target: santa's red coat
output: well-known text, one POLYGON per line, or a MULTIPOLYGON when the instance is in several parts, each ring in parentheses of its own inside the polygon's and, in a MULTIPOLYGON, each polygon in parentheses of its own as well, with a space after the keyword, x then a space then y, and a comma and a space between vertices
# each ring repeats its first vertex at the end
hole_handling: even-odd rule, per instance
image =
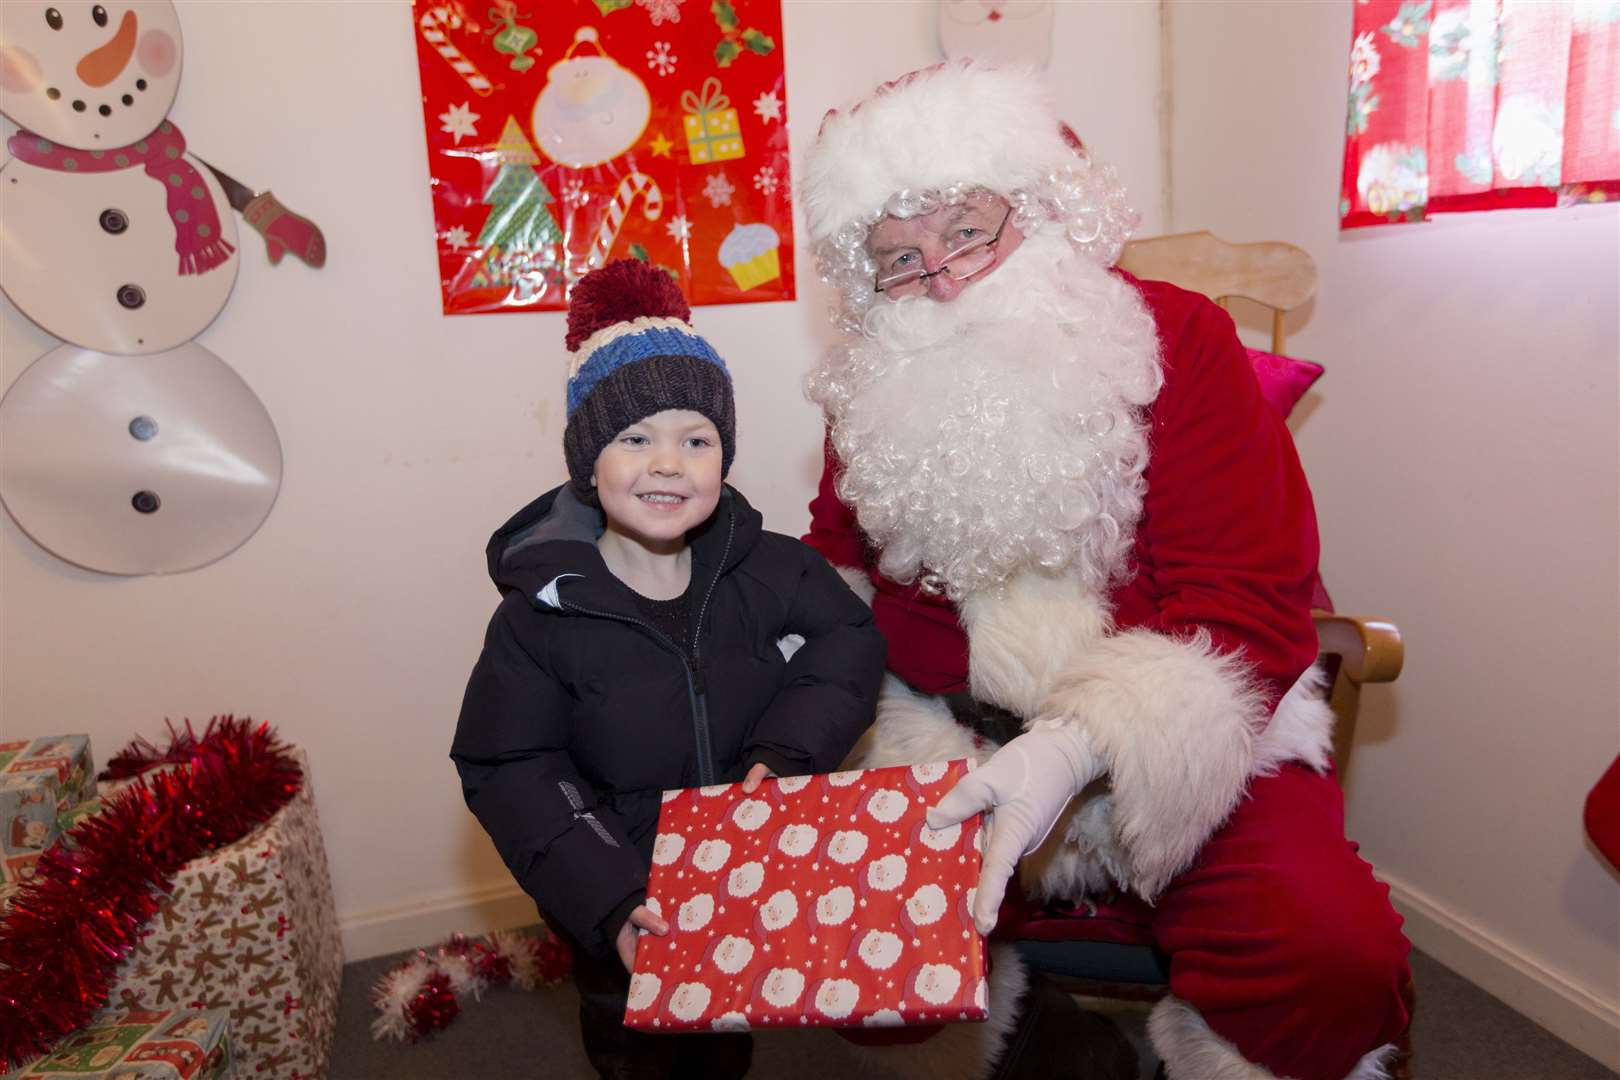
MULTIPOLYGON (((1118 629, 1140 628, 1179 637, 1205 629, 1221 651, 1241 650, 1274 703, 1316 658, 1318 641, 1310 615, 1319 548, 1313 501, 1288 431, 1264 398, 1228 314, 1199 294, 1116 271, 1137 287, 1157 326, 1166 382, 1149 411, 1150 449, 1144 514, 1136 529, 1130 577, 1109 596, 1118 629)), ((833 490, 839 464, 829 439, 819 492, 811 503, 812 525, 804 539, 835 565, 865 568, 875 587, 874 615, 887 640, 889 668, 913 687, 926 693, 948 693, 968 689, 968 646, 955 609, 945 596, 883 578, 851 510, 833 490)))

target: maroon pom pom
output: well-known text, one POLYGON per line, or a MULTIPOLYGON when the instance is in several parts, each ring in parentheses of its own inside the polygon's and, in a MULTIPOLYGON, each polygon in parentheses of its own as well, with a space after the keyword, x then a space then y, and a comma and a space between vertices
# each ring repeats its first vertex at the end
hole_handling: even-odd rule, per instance
POLYGON ((568 309, 566 347, 572 352, 595 332, 607 326, 645 316, 690 319, 690 307, 679 287, 667 272, 635 259, 619 259, 582 277, 573 288, 568 309))

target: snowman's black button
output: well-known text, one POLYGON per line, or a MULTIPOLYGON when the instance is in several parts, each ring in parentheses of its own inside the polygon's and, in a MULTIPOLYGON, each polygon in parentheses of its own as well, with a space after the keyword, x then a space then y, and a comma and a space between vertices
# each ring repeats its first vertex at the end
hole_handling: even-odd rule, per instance
POLYGON ((72 108, 77 112, 84 112, 86 108, 86 103, 82 100, 74 100, 72 103, 72 108))
POLYGON ((100 214, 99 223, 105 232, 115 235, 125 232, 129 226, 128 218, 121 210, 110 208, 105 210, 100 214))
POLYGON ((143 514, 155 513, 161 507, 161 500, 157 493, 144 489, 135 493, 131 500, 131 504, 136 511, 143 514))
POLYGON ((98 111, 102 116, 106 117, 111 115, 111 110, 110 106, 104 104, 98 107, 98 111))
POLYGON ((116 295, 118 303, 127 309, 134 310, 143 306, 146 301, 146 294, 140 286, 132 284, 125 284, 119 288, 116 295))
POLYGON ((156 436, 158 432, 157 422, 151 417, 143 414, 137 416, 130 421, 128 429, 132 437, 140 441, 148 441, 156 436))

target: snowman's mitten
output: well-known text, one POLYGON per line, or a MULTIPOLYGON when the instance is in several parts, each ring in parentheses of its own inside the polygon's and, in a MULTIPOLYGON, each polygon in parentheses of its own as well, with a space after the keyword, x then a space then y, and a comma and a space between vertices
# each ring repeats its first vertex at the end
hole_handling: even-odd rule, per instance
POLYGON ((925 815, 930 828, 941 829, 960 822, 981 811, 993 812, 972 914, 979 933, 987 935, 994 928, 1009 879, 1019 858, 1041 846, 1071 798, 1105 770, 1083 730, 1060 721, 1042 720, 998 750, 990 760, 965 776, 925 815))
POLYGON ((255 197, 243 211, 244 220, 266 239, 269 260, 276 266, 288 251, 316 269, 324 265, 326 257, 326 245, 320 229, 310 220, 284 207, 269 191, 255 197))

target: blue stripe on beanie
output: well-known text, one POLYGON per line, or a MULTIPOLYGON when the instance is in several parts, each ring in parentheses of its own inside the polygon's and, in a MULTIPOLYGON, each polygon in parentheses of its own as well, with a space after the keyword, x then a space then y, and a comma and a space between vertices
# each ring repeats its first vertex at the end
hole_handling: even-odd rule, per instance
POLYGON ((729 383, 730 377, 723 360, 705 339, 695 333, 664 327, 654 327, 614 340, 594 350, 578 371, 569 381, 567 391, 567 413, 570 417, 601 380, 626 365, 641 360, 663 356, 685 356, 708 361, 720 369, 729 383))

